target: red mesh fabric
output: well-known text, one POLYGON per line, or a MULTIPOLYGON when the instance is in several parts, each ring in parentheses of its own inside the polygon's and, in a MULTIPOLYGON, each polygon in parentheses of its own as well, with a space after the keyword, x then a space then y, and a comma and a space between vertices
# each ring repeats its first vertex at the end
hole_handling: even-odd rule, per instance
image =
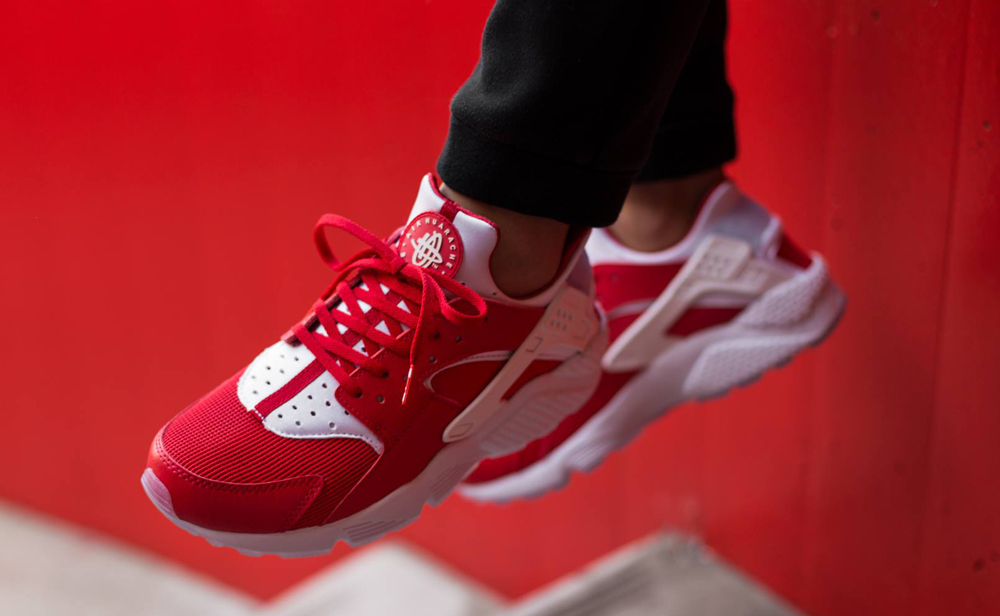
POLYGON ((379 455, 363 440, 345 438, 323 439, 294 439, 282 437, 265 429, 257 416, 245 409, 239 401, 236 392, 237 374, 173 420, 163 432, 163 446, 168 455, 187 471, 213 481, 250 484, 287 479, 308 475, 319 475, 324 479, 323 489, 295 526, 300 527, 321 523, 375 462, 379 455))
POLYGON ((617 263, 593 265, 593 270, 598 300, 606 311, 612 311, 619 306, 633 301, 655 299, 660 292, 667 287, 685 263, 678 262, 656 265, 644 265, 617 263))
POLYGON ((687 310, 665 331, 665 335, 679 336, 684 337, 704 329, 729 322, 742 312, 743 307, 694 307, 687 310))

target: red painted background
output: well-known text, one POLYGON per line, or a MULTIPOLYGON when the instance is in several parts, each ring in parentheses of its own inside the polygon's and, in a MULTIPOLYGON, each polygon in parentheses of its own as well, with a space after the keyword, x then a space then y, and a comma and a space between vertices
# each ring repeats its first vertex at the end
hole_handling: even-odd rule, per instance
MULTIPOLYGON (((847 316, 828 344, 724 400, 682 408, 595 472, 548 499, 506 507, 478 507, 454 498, 402 534, 505 595, 521 595, 626 542, 666 526, 700 533, 719 552, 804 609, 816 614, 996 614, 1000 610, 1000 174, 1000 4, 992 0, 733 0, 730 51, 743 156, 731 170, 744 186, 780 213, 801 242, 824 251, 851 298, 847 316)), ((431 168, 445 134, 448 98, 472 69, 489 3, 481 1, 373 2, 50 2, 7 0, 0 8, 0 380, 5 397, 0 432, 0 497, 119 537, 257 595, 268 598, 348 552, 311 560, 247 559, 174 530, 147 502, 138 484, 149 439, 170 415, 245 363, 296 319, 328 280, 308 237, 319 214, 337 210, 383 234, 403 220, 421 174, 431 168)))

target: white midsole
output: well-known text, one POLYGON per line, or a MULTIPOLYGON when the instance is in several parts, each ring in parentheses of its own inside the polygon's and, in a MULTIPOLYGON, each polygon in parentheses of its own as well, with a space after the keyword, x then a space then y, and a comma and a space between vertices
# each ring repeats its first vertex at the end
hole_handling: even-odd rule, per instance
POLYGON ((328 553, 339 540, 355 547, 376 539, 411 522, 418 517, 425 502, 436 505, 444 500, 481 459, 503 455, 518 450, 534 439, 548 433, 565 417, 579 409, 594 392, 600 372, 600 359, 607 345, 607 330, 603 323, 601 331, 589 344, 584 352, 569 359, 553 371, 534 379, 522 388, 473 435, 445 446, 413 481, 400 487, 379 501, 348 517, 326 525, 270 534, 235 533, 204 528, 178 518, 174 512, 167 489, 156 477, 151 469, 146 469, 142 477, 143 486, 154 505, 177 526, 216 545, 230 546, 248 555, 276 554, 287 557, 311 556, 328 553))
POLYGON ((724 394, 731 388, 755 379, 768 369, 782 364, 802 349, 820 342, 835 325, 845 306, 845 297, 835 283, 827 277, 824 261, 817 256, 810 268, 770 290, 749 306, 732 322, 691 335, 660 354, 645 370, 630 381, 599 411, 571 436, 543 458, 521 470, 491 481, 460 485, 459 492, 476 501, 502 502, 538 496, 565 484, 573 470, 589 471, 612 452, 625 446, 649 424, 677 405, 687 400, 708 398, 724 394), (781 314, 791 315, 792 322, 781 322, 781 314))

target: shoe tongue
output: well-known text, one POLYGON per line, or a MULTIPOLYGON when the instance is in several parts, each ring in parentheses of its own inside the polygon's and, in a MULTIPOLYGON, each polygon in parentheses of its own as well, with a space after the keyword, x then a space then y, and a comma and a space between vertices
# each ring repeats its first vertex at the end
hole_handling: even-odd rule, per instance
POLYGON ((412 264, 455 279, 486 297, 495 296, 499 294, 490 270, 490 259, 499 239, 499 231, 491 221, 467 211, 441 195, 436 178, 430 173, 423 178, 416 200, 397 244, 399 254, 412 264))

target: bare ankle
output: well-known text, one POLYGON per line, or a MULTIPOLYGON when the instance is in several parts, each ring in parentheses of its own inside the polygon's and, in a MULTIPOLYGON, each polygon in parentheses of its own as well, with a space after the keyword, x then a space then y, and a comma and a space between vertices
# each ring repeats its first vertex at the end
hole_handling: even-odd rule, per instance
POLYGON ((457 192, 442 184, 440 188, 443 194, 467 210, 491 220, 500 230, 500 241, 492 256, 490 264, 495 283, 502 292, 511 297, 518 297, 529 295, 546 287, 556 276, 561 262, 569 226, 555 220, 523 214, 481 202, 457 192))
POLYGON ((621 214, 610 230, 627 246, 636 250, 650 252, 666 249, 683 239, 694 222, 700 203, 708 192, 724 178, 720 167, 682 178, 633 184, 627 196, 621 214))

